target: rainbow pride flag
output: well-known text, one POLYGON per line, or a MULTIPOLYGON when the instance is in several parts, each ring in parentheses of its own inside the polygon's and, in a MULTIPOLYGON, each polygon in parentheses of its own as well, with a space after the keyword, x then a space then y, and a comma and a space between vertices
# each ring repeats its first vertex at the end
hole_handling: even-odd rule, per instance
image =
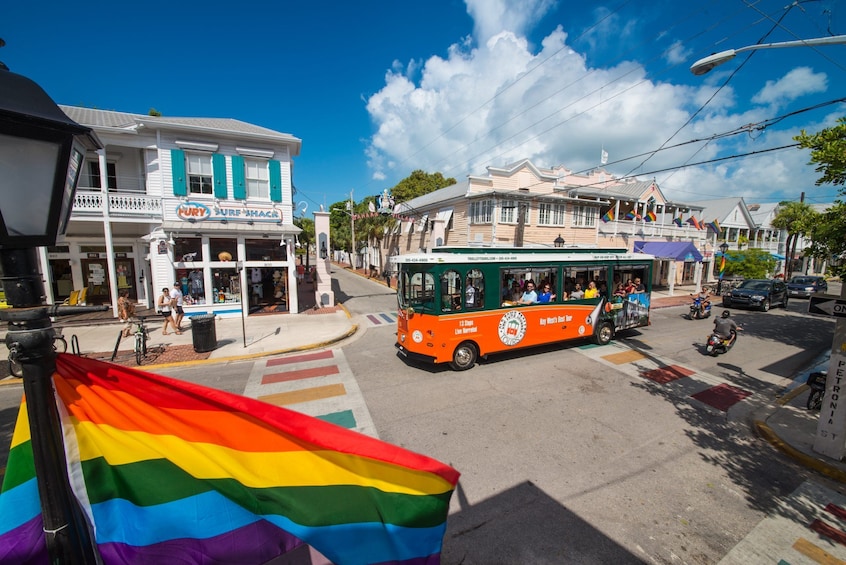
MULTIPOLYGON (((450 499, 460 473, 435 460, 308 416, 223 391, 72 355, 59 354, 54 381, 64 431, 69 477, 76 497, 90 523, 103 563, 263 563, 307 543, 337 565, 352 563, 438 564, 450 499)), ((0 498, 0 563, 47 563, 25 400, 19 412, 0 498)))
POLYGON ((654 211, 648 211, 644 216, 644 218, 645 222, 649 223, 657 221, 657 216, 654 211))
POLYGON ((682 227, 683 223, 681 215, 679 215, 679 216, 673 219, 673 223, 679 227, 682 227))
POLYGON ((604 223, 606 223, 610 221, 613 221, 615 217, 614 209, 612 206, 601 218, 604 223))
POLYGON ((711 222, 707 224, 706 223, 707 228, 712 231, 716 234, 718 235, 721 233, 722 229, 717 219, 716 218, 711 222))

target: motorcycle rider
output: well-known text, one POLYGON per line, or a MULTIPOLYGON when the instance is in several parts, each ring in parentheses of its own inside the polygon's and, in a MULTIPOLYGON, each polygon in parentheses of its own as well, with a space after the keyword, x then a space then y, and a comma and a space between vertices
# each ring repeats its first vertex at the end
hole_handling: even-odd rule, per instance
POLYGON ((706 310, 706 307, 710 305, 710 301, 709 299, 711 295, 710 290, 708 286, 703 286, 698 294, 689 294, 693 299, 700 298, 699 311, 700 318, 703 316, 706 310))
POLYGON ((715 318, 714 323, 714 333, 726 342, 726 346, 730 346, 736 338, 736 332, 742 330, 742 327, 738 326, 736 322, 730 317, 730 311, 724 310, 722 313, 720 318, 715 318))

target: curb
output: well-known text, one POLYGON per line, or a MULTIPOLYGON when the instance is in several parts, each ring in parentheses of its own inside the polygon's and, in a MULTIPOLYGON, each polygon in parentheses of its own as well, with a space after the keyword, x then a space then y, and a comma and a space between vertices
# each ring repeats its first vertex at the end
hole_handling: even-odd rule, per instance
MULTIPOLYGON (((349 330, 340 335, 325 341, 284 349, 223 357, 174 362, 168 363, 145 365, 134 369, 149 370, 160 368, 168 368, 207 365, 248 360, 271 356, 280 355, 317 349, 328 346, 343 340, 355 334, 358 330, 358 324, 353 324, 349 330)), ((22 379, 12 376, 0 380, 0 387, 14 385, 23 385, 22 379)), ((338 304, 349 320, 353 316, 343 304, 338 304)))
MULTIPOLYGON (((758 436, 774 446, 778 450, 792 458, 805 467, 812 469, 836 481, 846 484, 846 472, 833 466, 825 461, 807 454, 791 446, 781 439, 766 422, 776 409, 770 408, 764 417, 753 417, 751 423, 753 430, 758 436)), ((776 405, 785 406, 797 396, 809 388, 807 384, 803 384, 793 389, 777 400, 776 405)))
POLYGON ((753 425, 755 430, 759 436, 787 455, 796 460, 804 466, 815 470, 840 483, 846 483, 846 472, 834 467, 823 461, 806 454, 785 443, 764 421, 758 420, 754 420, 753 425))

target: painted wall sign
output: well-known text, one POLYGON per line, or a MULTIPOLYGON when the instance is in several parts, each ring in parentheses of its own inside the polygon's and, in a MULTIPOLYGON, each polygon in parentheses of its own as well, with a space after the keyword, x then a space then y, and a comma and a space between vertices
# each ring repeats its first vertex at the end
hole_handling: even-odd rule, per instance
POLYGON ((179 204, 176 208, 176 214, 179 219, 189 221, 219 220, 226 219, 261 221, 271 221, 276 222, 282 219, 282 215, 280 211, 276 209, 254 209, 239 207, 233 207, 219 206, 212 208, 202 203, 193 201, 188 201, 179 204))

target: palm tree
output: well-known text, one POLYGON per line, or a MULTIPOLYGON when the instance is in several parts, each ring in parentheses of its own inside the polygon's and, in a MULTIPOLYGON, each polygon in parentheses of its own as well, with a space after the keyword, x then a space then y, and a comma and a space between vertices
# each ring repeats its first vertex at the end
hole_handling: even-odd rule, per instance
POLYGON ((787 256, 784 274, 785 280, 789 279, 792 273, 793 259, 795 255, 798 239, 802 236, 809 233, 819 215, 808 204, 803 201, 797 202, 781 202, 778 211, 772 222, 773 227, 786 230, 788 234, 785 250, 787 256))

